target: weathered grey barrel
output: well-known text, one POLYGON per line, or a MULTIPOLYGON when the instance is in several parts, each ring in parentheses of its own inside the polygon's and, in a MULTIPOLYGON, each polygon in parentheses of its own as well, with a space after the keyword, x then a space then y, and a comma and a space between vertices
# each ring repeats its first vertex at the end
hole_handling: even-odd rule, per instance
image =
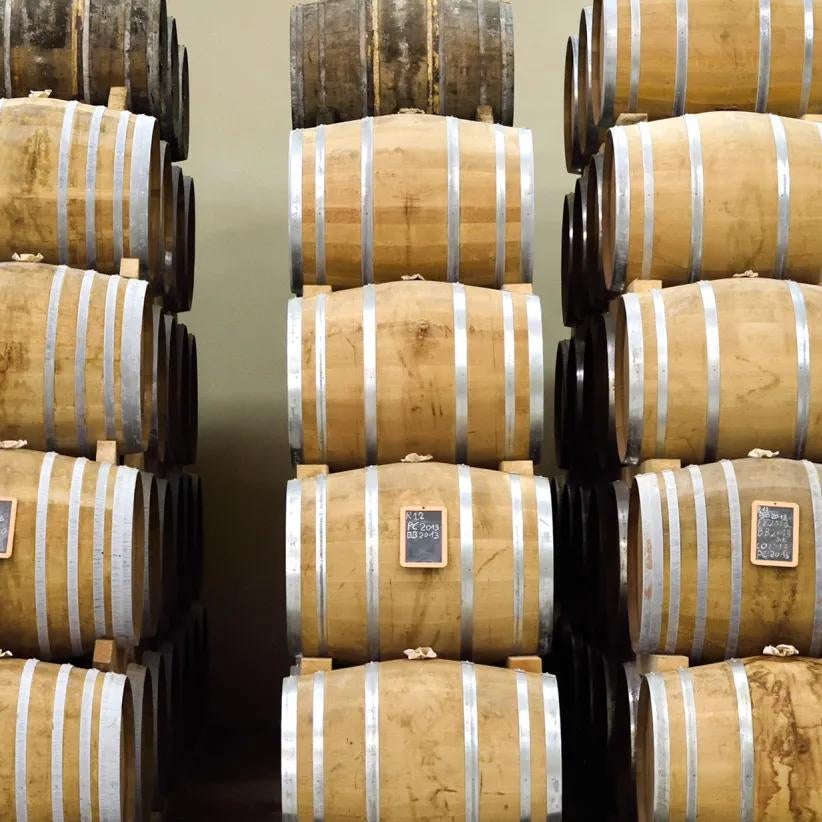
POLYGON ((291 79, 292 117, 294 129, 379 115, 394 114, 405 108, 475 120, 478 106, 491 106, 495 121, 512 126, 514 109, 514 50, 512 5, 507 0, 348 0, 323 0, 294 4, 291 13, 291 79))

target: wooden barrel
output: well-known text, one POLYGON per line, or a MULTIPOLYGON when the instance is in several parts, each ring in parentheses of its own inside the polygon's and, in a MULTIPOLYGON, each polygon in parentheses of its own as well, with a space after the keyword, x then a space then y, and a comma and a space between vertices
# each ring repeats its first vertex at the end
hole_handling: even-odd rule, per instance
POLYGON ((572 471, 585 472, 590 468, 593 456, 590 441, 584 429, 585 421, 584 391, 585 375, 585 348, 586 326, 581 325, 576 327, 570 339, 565 391, 566 414, 566 438, 569 464, 572 471))
POLYGON ((145 535, 143 493, 138 470, 37 452, 18 450, 0 452, 0 477, 5 494, 16 501, 12 557, 2 560, 0 579, 0 647, 14 652, 16 656, 37 655, 44 659, 77 658, 91 652, 96 638, 113 637, 124 648, 139 645, 142 630, 145 535))
POLYGON ((551 490, 548 480, 452 465, 426 463, 389 465, 293 481, 288 486, 286 520, 286 579, 289 646, 292 655, 327 656, 348 663, 401 657, 407 648, 433 647, 439 656, 497 664, 510 655, 546 653, 550 648, 553 619, 554 536, 551 490), (415 507, 441 511, 446 566, 441 568, 402 567, 400 550, 406 532, 397 511, 415 507))
POLYGON ((593 92, 598 119, 610 126, 624 112, 646 113, 653 119, 716 110, 770 111, 792 117, 822 112, 822 88, 813 79, 820 66, 819 54, 814 52, 814 17, 822 8, 816 0, 797 0, 773 5, 731 0, 718 4, 709 0, 691 0, 686 4, 661 4, 648 0, 594 0, 594 61, 593 92))
POLYGON ((172 16, 167 16, 167 34, 165 42, 165 69, 162 80, 163 86, 163 93, 161 110, 157 116, 161 123, 164 136, 168 135, 168 139, 174 160, 180 160, 175 137, 175 128, 180 114, 179 110, 180 100, 179 93, 175 93, 175 88, 179 81, 179 45, 176 19, 172 16))
POLYGON ((160 613, 159 632, 165 634, 170 626, 170 622, 176 611, 177 595, 177 564, 176 525, 172 516, 173 504, 168 479, 156 477, 159 529, 163 546, 162 553, 162 607, 160 613))
POLYGON ((612 714, 612 730, 608 753, 609 770, 614 784, 616 801, 617 819, 632 820, 637 819, 636 796, 636 766, 635 749, 637 710, 642 679, 635 662, 626 662, 613 667, 614 679, 612 714))
POLYGON ((613 772, 609 769, 608 753, 613 731, 613 705, 616 674, 615 667, 607 656, 600 651, 594 644, 588 644, 590 687, 590 715, 587 742, 591 764, 586 773, 591 782, 601 786, 592 796, 599 811, 597 818, 604 819, 616 819, 616 790, 613 772))
POLYGON ((196 206, 195 185, 193 180, 190 176, 184 175, 184 215, 185 237, 184 243, 185 257, 185 284, 182 292, 185 296, 181 310, 190 310, 192 306, 195 280, 196 244, 196 206))
POLYGON ((290 444, 296 462, 328 464, 334 471, 399 461, 412 452, 433 456, 434 460, 495 468, 501 460, 539 459, 542 441, 543 405, 543 343, 540 299, 535 296, 442 283, 401 282, 289 301, 288 315, 288 378, 290 444))
POLYGON ((173 788, 176 782, 176 765, 182 755, 181 738, 178 728, 178 723, 182 722, 182 713, 178 716, 178 691, 181 674, 178 670, 183 660, 176 655, 173 641, 166 639, 155 644, 156 652, 163 658, 163 668, 165 675, 167 717, 168 721, 167 745, 170 757, 170 766, 167 772, 167 790, 173 788))
POLYGON ((164 526, 160 520, 159 492, 155 475, 141 470, 144 532, 143 594, 142 601, 143 614, 142 619, 142 636, 147 639, 152 637, 157 633, 165 604, 163 578, 165 541, 164 526))
POLYGON ((569 173, 580 173, 584 165, 580 134, 581 126, 580 98, 578 81, 579 73, 579 45, 578 38, 572 35, 568 38, 566 46, 564 70, 564 145, 566 169, 569 173))
POLYGON ((189 65, 187 48, 180 44, 178 52, 178 78, 174 88, 174 94, 177 99, 174 106, 178 113, 174 127, 174 141, 177 159, 181 161, 187 160, 189 153, 190 119, 189 65))
POLYGON ((599 484, 594 491, 598 521, 598 544, 593 547, 597 555, 598 577, 598 594, 604 618, 605 631, 610 653, 619 660, 629 659, 632 655, 628 616, 627 572, 629 488, 623 481, 599 484))
POLYGON ((763 448, 789 455, 822 461, 822 414, 819 406, 822 353, 812 332, 822 320, 822 288, 772 280, 744 279, 709 282, 622 297, 618 310, 616 336, 616 422, 620 456, 631 463, 653 457, 678 458, 686 462, 711 462, 718 458, 743 458, 754 448, 763 448))
POLYGON ((569 468, 569 454, 567 446, 567 409, 565 397, 565 389, 569 360, 570 340, 561 340, 557 345, 554 375, 554 433, 555 455, 558 468, 565 470, 569 468))
POLYGON ((822 729, 818 721, 822 674, 822 661, 809 659, 760 657, 647 676, 641 687, 637 720, 636 753, 638 820, 699 818, 704 819, 811 819, 822 814, 822 799, 815 776, 822 753, 822 729))
POLYGON ((665 286, 682 284, 701 279, 720 279, 751 270, 763 277, 787 278, 818 285, 822 256, 822 220, 815 207, 822 193, 822 147, 819 124, 745 112, 718 112, 611 129, 605 146, 602 248, 605 286, 615 294, 635 279, 659 279, 665 286))
POLYGON ((543 819, 557 822, 562 816, 562 781, 559 706, 555 677, 443 660, 416 662, 402 660, 285 679, 282 695, 282 805, 284 817, 302 820, 321 818, 378 818, 386 822, 408 818, 409 813, 420 818, 484 818, 498 820, 543 819), (322 759, 310 752, 319 750, 318 741, 322 743, 322 759))
POLYGON ((144 650, 141 655, 141 663, 150 671, 153 698, 152 703, 153 710, 152 721, 155 757, 152 763, 154 791, 151 800, 151 809, 162 810, 165 805, 165 797, 168 791, 169 771, 172 765, 170 743, 169 711, 167 688, 167 674, 165 668, 165 660, 161 653, 153 650, 144 650))
POLYGON ((166 355, 167 390, 167 400, 168 414, 167 431, 166 464, 174 465, 182 436, 182 419, 180 415, 180 372, 181 362, 178 350, 179 338, 177 331, 178 322, 176 316, 168 313, 164 313, 162 328, 165 337, 166 355))
POLYGON ((187 292, 186 227, 185 198, 184 175, 180 167, 175 165, 172 169, 172 199, 175 255, 174 260, 174 292, 171 302, 176 310, 182 311, 188 300, 187 292))
POLYGON ((189 567, 190 563, 189 492, 190 488, 184 474, 177 472, 168 475, 169 486, 171 497, 171 515, 174 525, 177 565, 176 569, 177 589, 176 613, 183 613, 187 610, 191 600, 190 593, 189 567))
POLYGON ((161 464, 166 460, 167 439, 169 432, 169 385, 167 344, 164 326, 165 324, 162 306, 155 303, 152 307, 152 337, 154 344, 152 363, 152 411, 149 450, 154 453, 161 464))
POLYGON ((561 613, 571 613, 573 609, 575 573, 574 558, 571 548, 574 524, 572 506, 573 499, 576 493, 577 484, 574 480, 569 480, 563 485, 559 501, 559 527, 557 531, 558 539, 555 544, 555 588, 557 604, 561 613))
POLYGON ((187 442, 186 465, 194 465, 197 461, 199 429, 199 388, 197 343, 195 334, 188 333, 188 370, 189 374, 188 391, 187 442))
POLYGON ((709 662, 761 652, 767 644, 789 643, 810 656, 822 655, 822 619, 816 607, 822 582, 817 583, 817 539, 822 530, 822 496, 818 466, 805 461, 745 459, 638 476, 632 484, 628 533, 628 596, 631 637, 636 652, 683 654, 692 660, 709 662), (798 547, 788 546, 800 564, 796 568, 754 564, 752 538, 763 527, 761 517, 754 514, 754 503, 765 500, 798 505, 794 526, 798 547))
POLYGON ((189 515, 190 530, 189 537, 191 561, 190 566, 190 574, 192 582, 192 598, 199 599, 202 587, 204 551, 203 518, 203 504, 202 483, 201 476, 194 474, 188 474, 191 494, 191 503, 189 515))
POLYGON ((595 309, 589 299, 586 273, 588 265, 587 253, 588 245, 587 237, 589 228, 587 202, 587 193, 589 182, 589 168, 586 164, 581 176, 575 183, 573 216, 574 226, 573 236, 574 250, 574 270, 571 282, 571 300, 576 306, 574 313, 577 318, 577 323, 583 322, 595 309))
POLYGON ((199 603, 193 603, 189 615, 189 622, 193 652, 193 664, 194 668, 190 697, 193 707, 191 714, 191 733, 193 746, 201 741, 207 731, 209 706, 209 682, 210 664, 208 619, 206 609, 199 603))
POLYGON ((154 778, 156 763, 156 754, 154 728, 155 712, 154 708, 155 690, 151 670, 143 665, 129 664, 126 672, 131 688, 133 707, 134 735, 135 752, 134 757, 135 804, 136 804, 135 820, 144 820, 150 816, 154 795, 154 778))
POLYGON ((605 287, 602 253, 603 207, 604 186, 603 182, 604 156, 601 152, 593 155, 587 167, 587 190, 583 193, 586 198, 587 207, 586 212, 587 228, 584 258, 585 264, 583 275, 588 302, 594 312, 602 313, 608 310, 610 296, 605 287))
POLYGON ((596 460, 600 469, 609 474, 616 470, 620 463, 616 432, 615 393, 615 338, 616 320, 610 313, 590 317, 586 329, 584 355, 583 413, 583 427, 591 444, 592 460, 596 460))
POLYGON ((186 464, 189 444, 189 436, 188 425, 190 418, 190 403, 191 399, 190 376, 190 349, 187 329, 184 323, 175 320, 173 327, 175 338, 174 350, 177 362, 171 372, 178 382, 172 392, 176 403, 171 410, 172 415, 176 418, 171 425, 176 437, 172 444, 172 464, 181 465, 186 464))
MULTIPOLYGON (((0 422, 5 438, 26 440, 31 447, 93 456, 97 440, 115 439, 123 453, 144 452, 149 446, 153 421, 153 354, 155 346, 152 313, 146 282, 33 263, 4 263, 0 265, 0 339, 7 354, 4 358, 4 386, 0 396, 0 422)), ((158 436, 165 438, 160 417, 158 436)))
POLYGON ((293 4, 291 12, 291 91, 293 128, 300 128, 351 120, 370 115, 391 115, 408 108, 470 120, 476 119, 479 106, 491 106, 495 121, 511 126, 514 120, 514 42, 512 5, 509 0, 442 0, 434 4, 421 0, 339 0, 335 2, 322 1, 293 4))
POLYGON ((91 0, 83 5, 70 0, 56 0, 47 3, 10 0, 5 17, 5 37, 0 45, 1 60, 5 68, 3 89, 5 97, 26 97, 30 91, 51 89, 54 97, 68 100, 77 99, 92 105, 106 105, 111 87, 124 86, 128 93, 127 108, 134 112, 159 116, 163 97, 162 82, 167 70, 164 46, 166 38, 166 0, 91 0))
POLYGON ((5 99, 0 106, 0 144, 4 160, 0 167, 0 258, 9 259, 17 252, 42 254, 45 262, 93 268, 107 274, 117 274, 122 257, 139 258, 142 277, 160 283, 161 270, 157 260, 158 238, 161 228, 161 175, 158 132, 154 118, 52 99, 5 99), (38 146, 35 166, 30 162, 32 146, 38 146))
POLYGON ((533 280, 535 195, 533 138, 530 131, 426 115, 404 114, 293 132, 291 137, 289 174, 291 267, 293 288, 298 295, 306 284, 326 284, 338 289, 394 280, 419 273, 423 278, 499 288, 508 283, 529 283, 533 280))
POLYGON ((184 229, 179 220, 179 200, 178 183, 176 177, 180 170, 171 164, 172 149, 169 143, 161 141, 161 156, 163 171, 163 196, 161 249, 163 274, 162 281, 162 293, 164 307, 171 311, 176 310, 179 291, 181 286, 180 262, 182 233, 184 229))
POLYGON ((561 303, 563 323, 566 327, 572 328, 577 322, 577 310, 574 300, 573 283, 577 273, 576 250, 574 242, 574 216, 575 192, 564 195, 563 206, 561 237, 561 303))
POLYGON ((0 773, 0 818, 22 820, 81 819, 126 822, 135 818, 135 746, 132 698, 128 678, 122 675, 49 664, 34 660, 4 659, 0 661, 0 748, 4 753, 5 766, 0 773))
POLYGON ((598 151, 604 136, 604 129, 599 129, 596 121, 592 88, 594 66, 593 43, 593 6, 585 6, 580 15, 578 42, 579 54, 578 69, 580 136, 581 150, 584 164, 598 151))

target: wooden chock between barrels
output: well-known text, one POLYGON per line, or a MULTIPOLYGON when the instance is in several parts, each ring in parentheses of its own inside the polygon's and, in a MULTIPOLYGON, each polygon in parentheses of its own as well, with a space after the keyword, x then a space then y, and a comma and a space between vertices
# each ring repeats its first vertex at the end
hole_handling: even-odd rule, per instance
POLYGON ((319 672, 330 672, 333 667, 333 659, 325 657, 302 657, 296 661, 296 667, 300 676, 307 675, 312 675, 319 672))
POLYGON ((533 296, 533 285, 530 283, 510 283, 503 285, 502 290, 517 294, 529 296, 533 296))
POLYGON ((327 294, 332 292, 332 287, 329 285, 303 285, 303 297, 309 298, 317 296, 321 294, 327 294))
POLYGON ((92 667, 102 672, 109 672, 122 674, 126 673, 128 665, 134 662, 134 650, 119 648, 113 639, 96 639, 92 660, 92 667))
POLYGON ((651 459, 641 462, 636 473, 644 474, 649 473, 660 473, 666 470, 672 470, 674 471, 682 469, 682 462, 678 459, 651 459))
POLYGON ((124 111, 127 106, 128 92, 126 87, 122 86, 115 86, 110 89, 108 99, 107 108, 117 111, 124 111))
POLYGON ((494 123, 494 114, 492 106, 488 105, 478 105, 476 112, 476 119, 478 122, 492 124, 494 123))
POLYGON ((526 460, 520 461, 503 461, 499 463, 499 471, 506 473, 530 477, 535 476, 534 465, 533 461, 526 460))
POLYGON ((313 464, 303 465, 301 464, 296 466, 296 478, 302 480, 310 479, 311 478, 322 475, 328 475, 330 472, 329 466, 322 464, 313 464))
POLYGON ((673 671, 690 667, 690 663, 688 657, 675 655, 641 654, 636 656, 636 663, 638 671, 642 674, 655 673, 673 671))
POLYGON ((620 114, 618 117, 615 125, 620 126, 624 126, 635 125, 642 122, 646 122, 650 119, 647 113, 642 113, 626 112, 620 114))
POLYGON ((645 293, 655 290, 662 289, 663 285, 662 281, 650 279, 646 280, 638 279, 633 281, 627 286, 626 291, 628 293, 645 293))
POLYGON ((119 276, 131 279, 138 279, 140 274, 140 261, 136 258, 122 258, 120 262, 119 276))
POLYGON ((106 463, 114 465, 118 464, 118 453, 117 442, 113 440, 101 440, 97 442, 96 457, 96 462, 101 463, 106 463))
POLYGON ((522 656, 509 656, 506 660, 506 667, 507 669, 524 671, 530 673, 542 674, 542 669, 543 661, 539 656, 533 655, 526 655, 522 656))

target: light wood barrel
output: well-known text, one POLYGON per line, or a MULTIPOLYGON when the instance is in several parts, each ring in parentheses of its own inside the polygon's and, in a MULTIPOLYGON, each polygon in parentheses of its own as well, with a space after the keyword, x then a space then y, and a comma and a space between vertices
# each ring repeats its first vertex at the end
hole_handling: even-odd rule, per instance
POLYGON ((653 119, 714 110, 768 111, 792 117, 822 112, 822 86, 819 82, 822 58, 814 45, 816 25, 822 6, 817 0, 790 0, 776 4, 728 0, 718 3, 707 0, 691 0, 686 4, 660 3, 649 0, 594 0, 594 62, 593 91, 598 120, 610 126, 622 112, 645 112, 653 119))
POLYGON ((579 45, 578 38, 572 35, 568 38, 566 46, 564 70, 564 145, 566 169, 569 173, 580 173, 584 165, 581 142, 581 125, 580 98, 578 81, 579 73, 579 45))
POLYGON ((701 279, 721 279, 751 270, 763 277, 789 278, 818 285, 822 263, 822 219, 816 206, 822 196, 822 145, 820 124, 746 112, 717 112, 612 129, 607 136, 604 159, 602 252, 605 286, 614 294, 636 279, 659 279, 666 286, 683 284, 701 279))
POLYGON ((760 657, 647 676, 641 687, 638 710, 636 749, 638 819, 643 822, 654 819, 811 819, 822 813, 822 797, 816 775, 822 752, 822 728, 819 723, 819 703, 822 693, 822 662, 808 659, 760 657))
POLYGON ((121 258, 139 258, 142 277, 159 284, 161 271, 157 257, 161 227, 161 174, 158 132, 154 118, 52 99, 6 99, 0 107, 0 144, 4 160, 0 165, 0 259, 10 259, 14 253, 40 253, 46 262, 92 268, 107 274, 118 273, 121 258), (37 146, 36 163, 31 163, 31 146, 37 146))
POLYGON ((152 311, 146 282, 39 264, 5 263, 0 264, 0 338, 7 353, 4 359, 4 388, 0 395, 0 422, 5 438, 26 440, 31 447, 92 456, 97 440, 115 439, 122 453, 144 452, 150 444, 152 423, 159 425, 158 437, 164 439, 163 418, 154 419, 154 340, 152 311))
POLYGON ((364 116, 394 114, 406 108, 474 120, 479 106, 492 106, 494 120, 510 126, 514 120, 514 51, 513 12, 510 0, 441 0, 433 4, 424 0, 339 0, 332 2, 319 1, 291 5, 291 90, 293 127, 298 128, 357 119, 364 116))
POLYGON ((164 555, 166 536, 160 518, 159 492, 156 477, 152 474, 141 470, 144 532, 143 597, 142 636, 147 639, 152 637, 157 633, 165 604, 164 597, 163 571, 165 563, 164 555))
POLYGON ((558 822, 562 815, 562 781, 559 706, 555 677, 443 660, 412 662, 403 660, 285 679, 282 698, 282 814, 292 819, 341 818, 403 820, 412 815, 423 819, 464 818, 503 820, 543 819, 558 822))
POLYGON ((822 655, 822 582, 822 556, 817 557, 817 541, 822 532, 822 496, 818 466, 805 461, 745 459, 638 476, 632 484, 628 533, 628 599, 631 636, 635 652, 685 655, 695 662, 709 662, 761 652, 767 644, 789 643, 811 657, 822 655), (795 568, 765 566, 752 563, 752 503, 773 500, 795 503, 799 506, 797 530, 799 567, 795 568))
POLYGON ((144 820, 149 818, 154 796, 154 776, 156 765, 156 753, 154 727, 155 712, 154 708, 155 690, 151 670, 143 665, 129 664, 126 673, 131 687, 133 706, 134 728, 135 797, 136 805, 135 820, 144 820))
POLYGON ((425 463, 389 465, 290 482, 287 494, 286 529, 286 573, 288 632, 291 655, 329 656, 346 664, 401 657, 406 648, 433 647, 439 656, 497 664, 510 655, 548 653, 553 625, 554 534, 551 490, 548 480, 452 465, 425 463), (434 569, 404 568, 399 561, 403 533, 400 512, 405 505, 445 509, 447 567, 434 569))
POLYGON ((0 661, 0 748, 4 753, 4 766, 0 772, 0 818, 11 820, 89 819, 93 822, 129 822, 135 818, 135 740, 131 690, 127 676, 93 670, 87 671, 67 665, 58 666, 32 660, 4 659, 0 661))
POLYGON ((399 461, 412 452, 431 455, 435 460, 495 468, 501 460, 539 459, 542 441, 544 376, 541 309, 538 297, 442 283, 402 282, 289 301, 288 312, 289 442, 296 462, 327 464, 338 470, 399 461))
POLYGON ((427 279, 498 288, 508 283, 530 283, 533 278, 535 201, 533 138, 530 131, 426 115, 404 114, 292 132, 289 169, 291 266, 293 290, 299 294, 305 284, 328 284, 335 288, 349 288, 418 274, 427 279))
POLYGON ((145 536, 143 492, 138 470, 61 456, 21 450, 0 452, 0 478, 4 494, 17 500, 12 558, 3 560, 0 578, 0 646, 20 656, 35 654, 44 659, 77 658, 91 652, 96 638, 112 637, 124 648, 139 645, 142 630, 145 536))
POLYGON ((654 457, 682 459, 686 463, 747 456, 752 448, 765 448, 785 455, 822 461, 822 409, 817 398, 822 397, 822 352, 812 331, 822 322, 822 288, 772 280, 743 279, 707 282, 649 293, 624 295, 618 308, 616 338, 616 422, 620 456, 631 463, 654 457))
POLYGON ((141 663, 149 670, 153 696, 152 705, 153 711, 152 720, 154 747, 155 755, 151 764, 153 771, 153 793, 150 807, 155 810, 162 810, 168 788, 169 772, 171 765, 170 732, 168 710, 167 679, 164 657, 159 652, 152 650, 144 650, 141 655, 141 663))

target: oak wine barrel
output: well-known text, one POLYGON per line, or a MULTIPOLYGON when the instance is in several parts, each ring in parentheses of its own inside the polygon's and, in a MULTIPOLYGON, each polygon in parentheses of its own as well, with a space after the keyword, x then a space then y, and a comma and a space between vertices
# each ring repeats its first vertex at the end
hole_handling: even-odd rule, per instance
POLYGON ((554 375, 554 434, 555 456, 558 468, 565 470, 569 468, 569 453, 567 435, 567 409, 565 389, 569 362, 570 340, 561 340, 557 345, 554 375))
POLYGON ((593 6, 585 6, 580 15, 578 42, 579 55, 578 66, 578 74, 580 122, 580 141, 583 164, 599 150, 605 131, 599 128, 596 120, 592 88, 594 66, 593 41, 593 6))
POLYGON ((555 677, 444 660, 417 662, 402 660, 285 679, 282 694, 282 815, 292 819, 341 818, 400 820, 414 814, 420 818, 483 818, 499 820, 543 819, 556 822, 562 817, 562 781, 559 706, 555 677), (312 756, 322 743, 323 758, 312 756))
POLYGON ((438 460, 495 468, 501 460, 531 459, 538 463, 542 440, 544 375, 541 310, 539 297, 445 283, 401 282, 291 300, 288 309, 288 381, 290 442, 295 462, 329 464, 334 471, 399 461, 412 452, 429 455, 438 460))
POLYGON ((142 637, 148 639, 154 636, 158 631, 163 612, 167 606, 164 596, 164 587, 163 572, 166 564, 165 553, 167 540, 170 536, 170 529, 160 518, 159 488, 155 476, 147 471, 140 471, 142 491, 144 534, 143 590, 142 603, 142 637))
POLYGON ((588 242, 587 236, 589 231, 587 194, 589 183, 589 165, 586 165, 575 184, 573 216, 574 226, 573 236, 575 269, 571 283, 571 299, 576 304, 575 314, 578 319, 578 323, 584 321, 595 309, 590 300, 587 285, 588 256, 587 258, 588 242))
POLYGON ((172 619, 176 612, 177 600, 177 535, 176 524, 173 517, 173 509, 172 492, 169 479, 156 477, 156 481, 158 500, 158 509, 159 531, 162 536, 163 549, 162 576, 162 598, 163 606, 160 613, 159 633, 163 634, 167 633, 172 619))
POLYGON ((607 311, 610 297, 605 287, 602 254, 603 208, 604 186, 604 155, 600 152, 593 155, 587 167, 587 189, 583 194, 586 199, 586 213, 587 227, 584 256, 585 264, 583 276, 588 302, 594 312, 601 313, 607 311))
POLYGON ((11 820, 89 819, 93 822, 126 822, 135 818, 135 746, 132 696, 128 678, 122 675, 49 664, 35 660, 3 659, 0 663, 0 748, 4 753, 5 766, 0 773, 0 818, 11 820))
POLYGON ((492 106, 495 121, 511 126, 514 120, 514 41, 512 5, 509 0, 441 0, 433 4, 424 0, 337 0, 333 2, 318 1, 292 4, 290 37, 292 118, 294 129, 351 120, 370 115, 389 115, 410 109, 474 120, 479 106, 492 106))
POLYGON ((159 239, 162 271, 162 289, 164 307, 171 311, 176 309, 181 284, 180 263, 182 233, 184 229, 179 220, 179 205, 177 179, 180 170, 171 164, 172 149, 169 143, 162 141, 160 150, 163 173, 163 193, 162 222, 163 230, 159 239))
POLYGON ((585 428, 585 410, 584 403, 586 324, 576 326, 570 339, 564 398, 566 405, 566 427, 565 431, 569 465, 571 470, 578 473, 586 473, 591 466, 594 456, 590 438, 585 428))
POLYGON ((590 316, 587 326, 584 351, 583 404, 583 428, 592 446, 592 461, 596 461, 600 469, 607 474, 613 473, 620 466, 616 429, 615 388, 615 344, 616 322, 612 314, 590 316))
POLYGON ((820 63, 819 50, 814 51, 815 18, 822 10, 819 0, 790 0, 777 4, 748 2, 744 0, 691 0, 683 4, 660 3, 649 0, 593 0, 593 93, 597 121, 609 127, 622 112, 647 113, 651 119, 676 117, 687 112, 695 113, 722 109, 771 112, 791 117, 822 112, 822 88, 817 80, 820 63))
POLYGON ((476 122, 416 114, 403 114, 292 132, 290 143, 289 184, 292 289, 299 295, 304 285, 323 284, 345 289, 417 274, 428 280, 463 282, 469 285, 501 288, 504 284, 533 282, 535 195, 533 138, 530 131, 476 122))
POLYGON ((578 80, 579 76, 579 42, 577 37, 573 35, 568 38, 566 46, 564 70, 564 146, 566 170, 570 173, 581 173, 584 163, 581 141, 581 122, 580 97, 578 80))
MULTIPOLYGON (((5 438, 26 440, 32 448, 51 449, 73 454, 92 456, 97 440, 116 440, 122 453, 143 452, 149 447, 153 426, 161 442, 165 438, 164 419, 154 415, 154 355, 155 345, 150 293, 145 282, 35 263, 4 263, 0 265, 0 339, 4 348, 4 388, 0 395, 0 423, 5 438)), ((162 370, 156 377, 162 384, 162 370)))
POLYGON ((289 482, 286 509, 286 583, 289 648, 292 655, 329 656, 346 664, 401 657, 406 648, 432 647, 440 657, 498 664, 511 655, 546 654, 550 648, 553 622, 554 535, 551 487, 547 479, 431 462, 380 466, 289 482), (401 566, 404 508, 443 509, 442 522, 446 567, 421 569, 401 566))
POLYGON ((617 788, 613 773, 609 768, 608 754, 612 739, 614 718, 613 711, 617 672, 609 657, 600 651, 596 645, 588 643, 590 687, 590 708, 589 731, 587 737, 591 765, 586 773, 587 778, 599 786, 596 797, 592 796, 591 800, 596 803, 601 815, 597 818, 617 819, 617 788))
POLYGON ((167 772, 167 790, 174 787, 176 780, 176 770, 175 766, 182 754, 182 740, 178 725, 183 722, 183 714, 178 705, 178 695, 181 673, 179 669, 183 661, 175 652, 175 645, 170 639, 165 639, 155 644, 155 651, 162 657, 166 691, 166 714, 168 721, 167 748, 169 752, 169 757, 170 766, 167 772))
POLYGON ((608 753, 608 764, 614 786, 618 819, 632 820, 637 818, 636 797, 636 758, 635 754, 636 738, 637 709, 642 678, 635 662, 626 662, 613 668, 614 675, 612 730, 608 753))
POLYGON ((720 279, 754 270, 760 277, 787 278, 819 285, 822 265, 822 218, 816 206, 822 194, 822 124, 745 112, 716 112, 610 129, 606 140, 604 162, 602 250, 605 285, 611 293, 619 293, 634 279, 659 279, 664 286, 679 285, 702 279, 720 279))
POLYGON ((177 562, 176 569, 176 606, 173 610, 175 614, 185 613, 191 601, 191 582, 189 574, 190 564, 190 486, 186 474, 176 471, 169 474, 167 479, 169 487, 171 504, 170 515, 172 519, 177 562))
POLYGON ((178 52, 178 78, 174 88, 174 94, 177 99, 174 104, 174 108, 177 112, 173 134, 177 160, 184 161, 189 158, 190 118, 189 61, 187 48, 180 44, 178 52))
POLYGON ((184 174, 184 244, 185 264, 184 268, 185 274, 183 293, 186 297, 180 310, 190 310, 192 306, 195 280, 196 242, 196 204, 195 185, 192 177, 184 174))
POLYGON ((152 404, 151 427, 149 445, 161 464, 165 461, 170 427, 169 382, 167 344, 164 316, 162 306, 155 303, 152 307, 152 337, 154 344, 152 359, 152 404))
POLYGON ((197 343, 196 336, 188 332, 187 346, 188 350, 188 369, 189 377, 188 386, 186 460, 186 465, 193 465, 197 462, 199 430, 199 387, 197 343))
POLYGON ((632 463, 655 457, 680 459, 687 463, 744 457, 754 448, 763 448, 796 457, 822 461, 822 384, 822 351, 812 331, 822 322, 822 288, 785 281, 754 279, 741 279, 702 283, 623 296, 618 307, 616 334, 616 425, 620 458, 632 463))
POLYGON ((577 276, 578 269, 574 239, 574 217, 575 191, 565 195, 563 202, 561 237, 561 303, 563 324, 570 328, 574 326, 578 320, 573 288, 574 281, 577 276))
POLYGON ((822 656, 822 616, 817 605, 822 593, 822 557, 817 558, 817 544, 822 531, 822 492, 820 488, 820 467, 806 461, 746 459, 636 476, 631 489, 628 532, 628 605, 631 636, 635 652, 686 655, 694 662, 711 662, 760 652, 767 644, 789 643, 808 656, 822 656), (762 526, 754 511, 754 502, 777 500, 799 506, 793 525, 798 543, 793 555, 798 561, 798 567, 778 567, 752 563, 754 536, 762 526))
POLYGON ((99 270, 106 274, 117 274, 122 257, 139 259, 141 276, 161 287, 162 269, 158 259, 162 193, 159 140, 156 122, 152 117, 46 98, 0 100, 0 146, 3 158, 0 170, 0 259, 11 259, 14 253, 40 253, 45 262, 99 270), (32 146, 37 146, 36 163, 31 161, 32 146))
MULTIPOLYGON (((18 656, 37 655, 44 659, 69 659, 91 654, 96 638, 113 637, 123 648, 139 645, 142 629, 145 551, 155 549, 159 535, 154 530, 148 549, 145 544, 143 489, 138 470, 29 450, 0 451, 0 480, 5 495, 16 500, 16 516, 13 531, 13 551, 10 559, 4 559, 0 585, 0 646, 18 656)), ((148 566, 155 575, 153 558, 148 566)))
POLYGON ((153 713, 151 718, 152 724, 155 755, 151 764, 153 771, 152 781, 153 791, 150 807, 154 810, 163 810, 169 782, 169 770, 172 766, 170 743, 170 732, 168 708, 167 677, 164 658, 161 653, 148 649, 141 652, 141 664, 149 670, 153 698, 152 703, 153 713))
POLYGON ((145 820, 150 814, 154 796, 154 778, 156 759, 154 724, 155 711, 154 707, 155 691, 151 670, 143 665, 129 664, 126 672, 131 688, 133 708, 135 753, 134 760, 135 803, 136 805, 135 820, 145 820))
POLYGON ((175 132, 180 114, 179 108, 181 101, 177 87, 179 83, 179 45, 176 19, 169 15, 166 20, 167 26, 167 33, 164 46, 166 50, 164 58, 165 68, 162 79, 163 91, 161 109, 157 116, 161 124, 163 135, 166 136, 172 150, 173 160, 185 159, 179 156, 175 132))
POLYGON ((637 719, 636 754, 638 819, 643 822, 655 819, 771 819, 812 818, 822 813, 822 800, 816 775, 822 754, 822 727, 819 723, 819 701, 822 694, 822 661, 798 658, 759 657, 646 676, 641 686, 637 719))

